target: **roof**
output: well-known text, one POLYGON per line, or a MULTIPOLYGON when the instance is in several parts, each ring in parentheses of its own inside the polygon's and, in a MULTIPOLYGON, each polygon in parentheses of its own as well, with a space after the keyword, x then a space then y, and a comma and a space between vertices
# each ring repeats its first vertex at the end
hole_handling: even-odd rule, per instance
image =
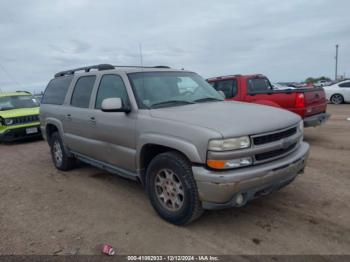
POLYGON ((32 95, 29 92, 21 91, 17 92, 0 92, 0 97, 15 96, 25 96, 32 95))

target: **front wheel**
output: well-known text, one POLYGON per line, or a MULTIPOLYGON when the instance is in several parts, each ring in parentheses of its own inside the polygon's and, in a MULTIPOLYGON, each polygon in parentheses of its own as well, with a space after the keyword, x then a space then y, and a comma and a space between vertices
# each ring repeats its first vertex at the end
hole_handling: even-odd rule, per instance
POLYGON ((146 178, 146 186, 151 203, 155 210, 162 218, 171 223, 179 225, 187 224, 198 218, 203 212, 202 206, 199 200, 197 187, 192 172, 191 163, 182 155, 176 152, 168 152, 157 155, 151 162, 147 169, 146 178))
POLYGON ((331 96, 330 101, 334 104, 342 104, 344 101, 344 99, 342 95, 340 94, 335 94, 331 96))

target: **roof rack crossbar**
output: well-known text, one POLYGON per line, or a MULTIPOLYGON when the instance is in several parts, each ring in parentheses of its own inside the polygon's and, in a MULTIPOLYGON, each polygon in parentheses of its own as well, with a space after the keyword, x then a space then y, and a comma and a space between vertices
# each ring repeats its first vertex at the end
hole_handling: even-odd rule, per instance
POLYGON ((83 67, 72 69, 64 71, 59 72, 55 74, 55 78, 58 77, 66 75, 72 75, 76 72, 79 71, 83 71, 88 72, 92 69, 96 69, 99 71, 104 70, 108 70, 116 68, 112 65, 108 64, 98 64, 100 65, 95 65, 83 67))

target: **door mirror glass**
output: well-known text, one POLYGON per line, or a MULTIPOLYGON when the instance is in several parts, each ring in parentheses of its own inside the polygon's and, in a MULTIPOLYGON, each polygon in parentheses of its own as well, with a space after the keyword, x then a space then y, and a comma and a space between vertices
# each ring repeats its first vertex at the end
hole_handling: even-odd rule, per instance
POLYGON ((130 109, 123 106, 123 104, 121 98, 107 98, 102 101, 101 110, 105 112, 130 112, 130 109))

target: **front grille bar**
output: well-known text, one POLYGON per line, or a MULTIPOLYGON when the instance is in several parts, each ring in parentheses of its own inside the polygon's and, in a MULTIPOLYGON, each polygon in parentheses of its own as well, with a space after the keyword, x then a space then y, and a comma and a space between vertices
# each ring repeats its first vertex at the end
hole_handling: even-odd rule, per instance
POLYGON ((26 116, 16 117, 12 118, 13 120, 13 124, 11 125, 17 125, 29 123, 36 122, 40 121, 39 120, 39 116, 37 115, 30 115, 26 116))
POLYGON ((297 127, 294 127, 283 131, 277 132, 270 134, 255 136, 253 137, 253 141, 254 145, 260 145, 273 142, 285 138, 289 137, 293 135, 297 132, 297 127))

